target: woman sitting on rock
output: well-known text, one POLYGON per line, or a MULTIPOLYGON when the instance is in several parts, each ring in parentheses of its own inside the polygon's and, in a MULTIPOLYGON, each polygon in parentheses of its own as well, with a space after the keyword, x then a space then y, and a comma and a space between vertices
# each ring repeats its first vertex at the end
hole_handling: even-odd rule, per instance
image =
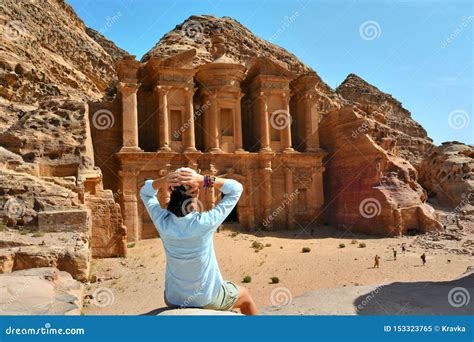
POLYGON ((140 192, 141 197, 154 224, 159 232, 165 251, 167 259, 165 281, 165 301, 168 306, 174 308, 196 307, 217 310, 229 310, 237 307, 244 315, 257 315, 257 308, 248 290, 229 281, 223 280, 217 262, 214 250, 213 239, 214 233, 230 213, 237 203, 243 190, 242 186, 238 181, 199 174, 190 168, 181 168, 160 179, 146 181, 140 192), (221 191, 226 196, 212 209, 202 213, 195 211, 198 201, 199 189, 210 190, 212 187, 221 191), (171 191, 170 201, 166 209, 161 208, 157 198, 158 191, 171 191))

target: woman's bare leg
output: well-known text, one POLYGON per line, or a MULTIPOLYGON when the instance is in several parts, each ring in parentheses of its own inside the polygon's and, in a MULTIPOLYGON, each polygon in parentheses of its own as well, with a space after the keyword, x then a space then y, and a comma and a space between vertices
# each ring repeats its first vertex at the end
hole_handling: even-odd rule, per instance
POLYGON ((239 286, 239 297, 237 301, 232 308, 236 308, 240 309, 241 313, 245 315, 258 315, 258 311, 254 301, 253 300, 248 289, 244 287, 239 286))

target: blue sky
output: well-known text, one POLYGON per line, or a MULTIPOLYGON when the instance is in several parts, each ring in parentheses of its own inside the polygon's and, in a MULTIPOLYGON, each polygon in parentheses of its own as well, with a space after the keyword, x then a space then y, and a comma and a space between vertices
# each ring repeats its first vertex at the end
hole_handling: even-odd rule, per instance
POLYGON ((474 46, 473 37, 474 15, 473 1, 428 1, 424 0, 412 1, 390 0, 368 1, 324 1, 298 0, 294 1, 248 0, 239 1, 221 0, 202 0, 198 1, 172 0, 155 1, 149 0, 67 0, 87 25, 101 32, 120 47, 139 58, 156 44, 163 35, 193 14, 207 14, 233 17, 260 37, 285 48, 315 70, 333 88, 340 84, 349 73, 355 73, 380 89, 393 95, 411 112, 414 119, 421 123, 435 143, 454 140, 474 144, 473 79, 474 46))

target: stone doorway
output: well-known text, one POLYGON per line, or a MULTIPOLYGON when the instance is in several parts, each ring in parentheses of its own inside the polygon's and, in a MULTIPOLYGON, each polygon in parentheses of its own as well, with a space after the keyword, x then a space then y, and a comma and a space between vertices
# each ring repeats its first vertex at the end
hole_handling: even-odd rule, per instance
MULTIPOLYGON (((224 221, 224 223, 239 223, 238 208, 238 203, 233 209, 229 215, 228 215, 224 221)), ((221 198, 222 200, 225 196, 223 193, 221 198)))

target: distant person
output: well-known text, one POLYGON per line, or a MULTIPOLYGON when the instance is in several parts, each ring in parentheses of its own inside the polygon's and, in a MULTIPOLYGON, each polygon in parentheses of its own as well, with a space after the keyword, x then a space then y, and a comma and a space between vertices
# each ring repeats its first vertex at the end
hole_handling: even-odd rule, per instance
POLYGON ((377 254, 374 259, 375 263, 374 264, 374 268, 379 268, 380 264, 380 258, 377 254))
POLYGON ((396 262, 397 259, 397 250, 393 248, 393 257, 396 262))
POLYGON ((424 252, 420 257, 422 261, 423 265, 423 267, 426 263, 426 256, 424 252))
POLYGON ((404 243, 401 244, 402 253, 405 254, 406 250, 406 244, 404 243))
POLYGON ((254 315, 258 314, 257 308, 248 290, 222 278, 215 254, 213 242, 214 233, 237 204, 243 190, 242 184, 234 180, 219 178, 207 175, 201 175, 189 168, 180 168, 164 177, 153 180, 147 180, 141 189, 140 195, 151 218, 160 235, 166 255, 166 266, 164 300, 168 307, 175 308, 195 307, 222 311, 237 308, 245 315, 254 315), (225 195, 213 209, 203 212, 196 212, 197 198, 200 188, 207 189, 214 188, 221 191, 225 195), (170 191, 170 200, 166 209, 161 208, 156 195, 160 191, 170 191))

